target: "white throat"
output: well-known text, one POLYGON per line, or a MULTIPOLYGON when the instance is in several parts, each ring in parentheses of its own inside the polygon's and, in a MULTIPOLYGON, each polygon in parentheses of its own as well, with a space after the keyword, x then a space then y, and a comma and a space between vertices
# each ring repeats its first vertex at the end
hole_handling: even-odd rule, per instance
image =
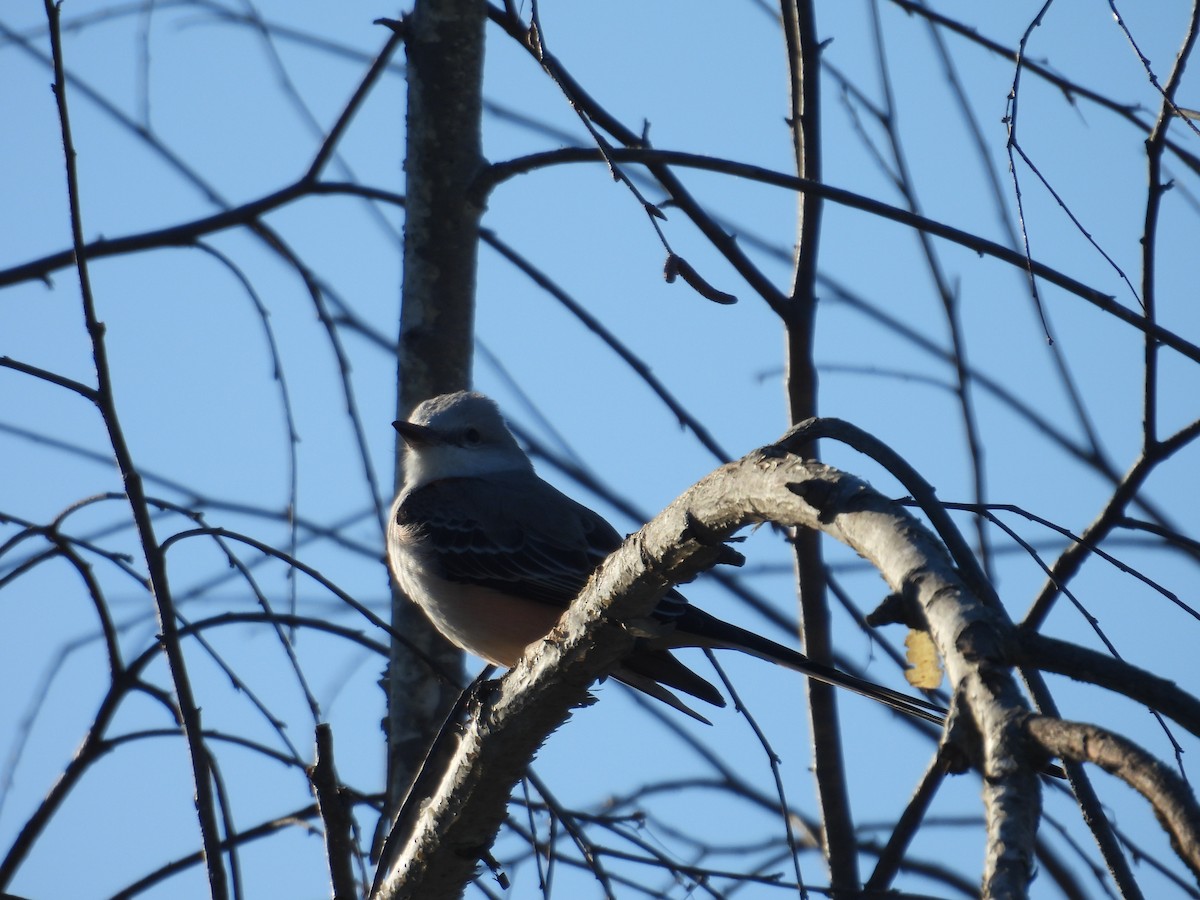
POLYGON ((405 489, 410 492, 440 479, 479 477, 504 473, 533 472, 532 464, 528 458, 518 447, 488 446, 467 447, 448 444, 436 444, 417 449, 409 448, 404 461, 405 489))

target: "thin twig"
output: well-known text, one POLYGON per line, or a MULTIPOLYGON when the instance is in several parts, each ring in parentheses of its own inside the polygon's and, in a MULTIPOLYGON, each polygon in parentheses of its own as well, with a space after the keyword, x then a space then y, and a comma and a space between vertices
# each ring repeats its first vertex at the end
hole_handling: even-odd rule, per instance
POLYGON ((86 328, 91 341, 97 376, 97 405, 104 420, 124 483, 146 561, 161 632, 161 639, 182 716, 181 725, 187 740, 209 885, 214 900, 224 900, 228 895, 228 884, 220 847, 221 841, 209 754, 203 741, 200 711, 193 697, 190 680, 178 636, 165 562, 158 543, 139 474, 125 440, 116 407, 109 367, 104 326, 97 315, 84 248, 84 238, 74 146, 67 103, 67 85, 63 67, 61 39, 58 21, 59 11, 53 0, 45 0, 54 70, 54 91, 57 102, 65 158, 72 236, 86 328))

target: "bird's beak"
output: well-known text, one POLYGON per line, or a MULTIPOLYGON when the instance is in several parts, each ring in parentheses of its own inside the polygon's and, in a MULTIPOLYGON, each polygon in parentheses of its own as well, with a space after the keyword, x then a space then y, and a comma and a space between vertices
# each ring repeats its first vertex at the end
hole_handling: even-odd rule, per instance
POLYGON ((428 427, 401 420, 393 421, 393 426, 400 435, 407 446, 414 447, 427 446, 438 442, 439 438, 436 432, 428 427))

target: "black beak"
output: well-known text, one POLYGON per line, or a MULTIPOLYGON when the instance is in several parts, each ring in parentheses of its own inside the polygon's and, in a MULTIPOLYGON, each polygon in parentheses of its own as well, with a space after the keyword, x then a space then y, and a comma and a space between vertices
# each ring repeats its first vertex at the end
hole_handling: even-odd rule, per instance
POLYGON ((408 446, 413 447, 425 446, 436 443, 440 440, 436 432, 428 427, 401 420, 397 420, 392 423, 394 427, 408 446))

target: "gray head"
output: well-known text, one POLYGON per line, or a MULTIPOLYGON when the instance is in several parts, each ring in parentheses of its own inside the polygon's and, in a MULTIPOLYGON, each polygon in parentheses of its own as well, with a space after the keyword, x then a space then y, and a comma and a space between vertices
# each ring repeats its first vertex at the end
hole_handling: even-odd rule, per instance
POLYGON ((405 464, 405 487, 410 490, 441 478, 479 476, 493 473, 531 471, 533 466, 506 425, 496 403, 481 393, 461 391, 434 397, 423 402, 414 409, 408 420, 392 423, 407 445, 405 464))

